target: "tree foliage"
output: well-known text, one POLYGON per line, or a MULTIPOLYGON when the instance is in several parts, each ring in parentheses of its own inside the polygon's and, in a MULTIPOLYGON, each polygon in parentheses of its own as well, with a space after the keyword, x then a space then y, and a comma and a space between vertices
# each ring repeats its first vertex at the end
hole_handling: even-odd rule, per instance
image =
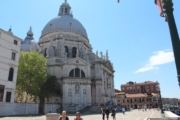
POLYGON ((17 89, 21 94, 21 92, 25 92, 29 95, 38 96, 38 95, 41 91, 41 86, 45 83, 47 75, 46 70, 46 58, 45 58, 41 55, 36 52, 21 52, 20 56, 18 69, 17 84, 17 89))
MULTIPOLYGON (((21 52, 19 62, 18 71, 17 84, 17 88, 18 96, 22 96, 24 97, 24 92, 29 96, 33 97, 34 99, 39 98, 40 101, 39 106, 39 114, 44 114, 45 97, 46 99, 55 95, 60 95, 60 84, 59 84, 57 79, 56 76, 52 76, 47 74, 46 69, 46 58, 43 58, 45 57, 41 55, 36 52, 21 52)), ((19 98, 22 99, 21 97, 19 98)))
POLYGON ((39 114, 44 114, 44 108, 45 102, 45 98, 48 98, 56 95, 60 95, 60 84, 59 84, 57 79, 56 76, 54 76, 48 75, 47 78, 46 82, 44 84, 41 88, 41 91, 39 95, 40 102, 39 107, 39 114))

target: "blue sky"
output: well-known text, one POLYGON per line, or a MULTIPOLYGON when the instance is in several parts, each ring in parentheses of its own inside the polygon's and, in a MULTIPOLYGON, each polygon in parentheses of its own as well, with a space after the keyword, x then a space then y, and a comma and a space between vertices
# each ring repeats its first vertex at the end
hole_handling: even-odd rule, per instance
MULTIPOLYGON (((160 17, 158 9, 153 0, 120 0, 120 3, 117 3, 117 0, 68 0, 68 2, 71 6, 74 17, 81 22, 86 29, 91 44, 94 52, 101 51, 104 53, 108 50, 110 59, 114 66, 115 71, 115 88, 120 89, 120 85, 129 81, 142 82, 148 80, 160 82, 161 92, 163 97, 173 97, 180 98, 180 90, 178 84, 177 75, 174 60, 171 41, 168 25, 164 18, 160 17)), ((25 38, 30 26, 32 26, 35 40, 38 41, 44 26, 53 18, 57 16, 60 5, 65 1, 63 0, 5 0, 0 3, 0 28, 7 30, 12 26, 13 33, 17 36, 23 39, 25 38)), ((179 33, 180 31, 180 0, 173 0, 174 4, 174 15, 179 33)))

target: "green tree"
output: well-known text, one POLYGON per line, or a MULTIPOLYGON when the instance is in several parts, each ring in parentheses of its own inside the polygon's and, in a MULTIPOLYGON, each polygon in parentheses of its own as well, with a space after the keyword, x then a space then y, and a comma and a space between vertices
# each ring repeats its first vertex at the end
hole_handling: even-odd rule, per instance
MULTIPOLYGON (((47 77, 46 66, 46 58, 43 58, 45 57, 41 55, 36 52, 21 52, 20 55, 18 70, 17 83, 17 92, 21 94, 24 92, 28 95, 32 96, 36 96, 38 92, 39 94, 41 90, 42 89, 40 89, 42 85, 44 85, 45 82, 47 77)), ((26 101, 27 103, 27 98, 26 101)))
POLYGON ((40 101, 39 108, 39 114, 44 114, 44 108, 45 102, 45 98, 48 98, 56 95, 60 95, 60 85, 56 77, 57 76, 53 76, 49 75, 48 74, 46 82, 44 84, 41 88, 39 95, 36 96, 38 96, 40 101))
MULTIPOLYGON (((34 99, 39 98, 40 102, 39 103, 39 114, 44 114, 45 97, 46 99, 55 95, 60 95, 60 84, 59 84, 57 79, 56 76, 47 75, 46 68, 46 58, 43 58, 45 57, 41 55, 36 52, 21 52, 19 62, 18 70, 17 85, 17 91, 19 95, 20 93, 22 97, 24 92, 28 95, 26 96, 33 96, 34 99)), ((26 100, 27 102, 27 97, 26 100)))

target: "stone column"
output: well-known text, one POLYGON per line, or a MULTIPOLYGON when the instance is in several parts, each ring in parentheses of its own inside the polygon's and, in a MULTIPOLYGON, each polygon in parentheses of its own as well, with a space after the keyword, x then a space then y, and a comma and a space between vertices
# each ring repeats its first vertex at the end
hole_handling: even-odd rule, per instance
POLYGON ((104 93, 105 95, 104 86, 104 78, 103 69, 101 72, 101 85, 102 83, 101 90, 101 99, 102 97, 101 102, 102 103, 104 103, 104 93))
POLYGON ((88 106, 89 104, 89 107, 92 103, 91 102, 91 95, 92 97, 91 92, 91 83, 89 83, 91 82, 87 83, 86 96, 87 101, 86 102, 88 106))
POLYGON ((115 96, 114 83, 114 76, 111 77, 112 81, 112 93, 114 102, 115 104, 115 96))
POLYGON ((67 99, 68 93, 68 84, 66 82, 64 85, 64 103, 67 104, 68 103, 67 99))
MULTIPOLYGON (((81 101, 80 103, 83 104, 84 102, 84 98, 83 94, 84 86, 83 84, 80 84, 80 89, 79 90, 81 101)), ((81 73, 81 72, 80 71, 80 73, 81 73)))
POLYGON ((63 97, 62 95, 63 99, 63 104, 65 104, 65 93, 66 95, 65 90, 65 83, 63 79, 63 86, 62 84, 63 88, 63 97))
POLYGON ((101 81, 96 81, 96 104, 97 102, 99 106, 101 102, 101 81))
POLYGON ((68 50, 69 52, 69 58, 72 58, 72 46, 69 46, 68 50))
MULTIPOLYGON (((106 71, 104 76, 105 84, 104 86, 105 90, 105 95, 108 95, 107 94, 107 83, 106 74, 107 74, 106 71)), ((105 96, 105 104, 107 101, 107 97, 105 96)))
POLYGON ((74 97, 75 99, 75 83, 73 83, 71 88, 72 92, 72 104, 76 103, 75 102, 74 97))

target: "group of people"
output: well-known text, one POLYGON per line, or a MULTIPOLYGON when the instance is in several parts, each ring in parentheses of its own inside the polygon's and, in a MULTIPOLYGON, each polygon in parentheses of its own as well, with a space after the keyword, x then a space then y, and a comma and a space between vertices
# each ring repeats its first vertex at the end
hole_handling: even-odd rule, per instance
POLYGON ((147 109, 151 110, 152 108, 152 106, 148 106, 145 104, 141 106, 138 106, 138 110, 142 109, 143 113, 145 111, 147 111, 147 109))
MULTIPOLYGON (((58 119, 61 120, 69 120, 68 116, 66 115, 66 111, 62 111, 62 116, 58 119)), ((78 112, 76 112, 76 118, 75 116, 74 120, 84 120, 80 117, 80 113, 78 112)))
MULTIPOLYGON (((105 114, 107 119, 108 120, 109 119, 110 109, 109 111, 108 107, 105 109, 101 108, 102 119, 105 120, 105 114)), ((59 120, 69 120, 68 116, 66 115, 66 111, 62 111, 62 115, 60 116, 59 120)), ((115 115, 116 117, 116 109, 114 108, 112 108, 111 113, 112 118, 113 116, 113 120, 117 119, 116 118, 115 115)), ((75 116, 74 120, 83 120, 81 117, 79 112, 76 112, 76 116, 75 116)), ((124 115, 125 113, 125 108, 122 108, 122 111, 124 115)))
MULTIPOLYGON (((109 118, 110 111, 108 107, 105 109, 101 108, 102 119, 105 120, 105 114, 107 119, 108 120, 109 118)), ((113 116, 113 120, 117 119, 116 118, 115 115, 116 117, 116 109, 114 108, 112 108, 111 113, 112 118, 113 116)), ((122 111, 124 115, 125 113, 125 108, 122 108, 122 111)))

